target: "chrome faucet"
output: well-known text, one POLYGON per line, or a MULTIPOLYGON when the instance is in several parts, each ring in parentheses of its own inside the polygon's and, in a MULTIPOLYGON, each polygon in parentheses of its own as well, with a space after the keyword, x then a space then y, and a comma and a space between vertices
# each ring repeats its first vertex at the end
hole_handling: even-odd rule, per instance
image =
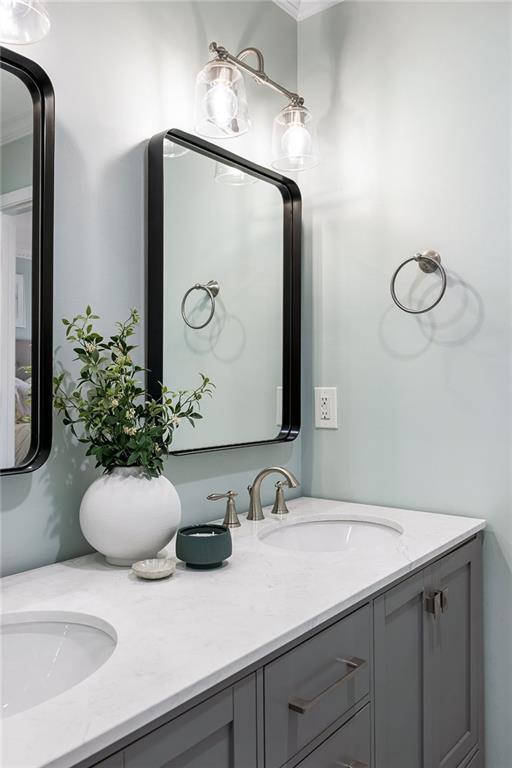
POLYGON ((297 488, 300 484, 293 474, 285 468, 279 467, 270 467, 259 472, 252 485, 248 486, 250 501, 250 505, 247 520, 252 521, 264 520, 261 501, 261 482, 269 475, 275 473, 283 475, 287 482, 289 488, 297 488))

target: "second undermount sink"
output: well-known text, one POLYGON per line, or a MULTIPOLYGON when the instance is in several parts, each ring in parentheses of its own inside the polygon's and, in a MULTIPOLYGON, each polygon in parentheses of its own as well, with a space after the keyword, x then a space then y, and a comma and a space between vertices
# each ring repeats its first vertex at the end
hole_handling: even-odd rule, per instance
POLYGON ((327 519, 322 520, 310 520, 284 523, 261 534, 261 539, 267 544, 277 547, 291 550, 309 552, 333 552, 358 548, 365 549, 393 545, 403 532, 399 526, 390 522, 381 522, 359 519, 327 519))
POLYGON ((22 712, 54 697, 79 683, 91 675, 109 659, 116 645, 116 633, 110 625, 96 617, 77 613, 54 611, 13 613, 2 616, 0 624, 0 657, 2 670, 1 691, 1 709, 3 718, 22 712))

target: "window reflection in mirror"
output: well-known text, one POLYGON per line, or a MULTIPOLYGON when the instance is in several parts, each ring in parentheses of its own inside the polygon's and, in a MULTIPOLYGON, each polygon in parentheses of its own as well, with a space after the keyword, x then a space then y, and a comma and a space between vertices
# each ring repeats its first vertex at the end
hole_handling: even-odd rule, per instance
POLYGON ((33 119, 33 103, 28 88, 16 75, 2 69, 0 73, 0 374, 0 467, 13 467, 23 465, 30 451, 32 434, 32 394, 31 390, 32 370, 32 276, 33 272, 32 249, 33 119))

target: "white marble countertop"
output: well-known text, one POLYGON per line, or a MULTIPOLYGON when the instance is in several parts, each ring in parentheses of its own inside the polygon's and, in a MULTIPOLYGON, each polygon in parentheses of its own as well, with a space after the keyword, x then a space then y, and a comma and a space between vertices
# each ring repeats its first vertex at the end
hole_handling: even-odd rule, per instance
POLYGON ((90 613, 110 623, 118 634, 118 644, 109 660, 93 675, 57 697, 2 721, 2 768, 68 767, 109 745, 244 668, 468 538, 486 526, 484 520, 300 497, 288 503, 291 513, 283 522, 269 516, 263 522, 246 522, 233 532, 233 556, 223 567, 213 571, 193 571, 180 564, 171 579, 152 582, 139 580, 127 569, 107 566, 99 555, 90 555, 2 579, 2 612, 54 610, 90 613), (328 519, 338 517, 386 520, 404 529, 394 544, 366 550, 354 549, 328 553, 296 552, 274 547, 260 540, 260 534, 272 527, 288 525, 301 519, 328 519))

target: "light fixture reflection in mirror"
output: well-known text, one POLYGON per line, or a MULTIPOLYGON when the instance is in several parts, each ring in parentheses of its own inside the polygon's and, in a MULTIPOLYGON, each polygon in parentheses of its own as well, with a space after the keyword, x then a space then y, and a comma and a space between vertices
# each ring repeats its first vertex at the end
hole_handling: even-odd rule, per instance
POLYGON ((45 37, 50 29, 50 21, 45 3, 41 0, 0 0, 0 42, 10 44, 28 44, 36 42, 45 37))
POLYGON ((243 186, 253 184, 257 182, 257 178, 244 172, 238 168, 225 165, 222 163, 216 162, 214 176, 216 182, 222 184, 232 186, 243 186))
POLYGON ((296 105, 290 104, 281 111, 274 120, 272 145, 272 166, 279 170, 290 172, 310 169, 318 164, 319 156, 317 145, 315 126, 310 113, 303 105, 296 105))
POLYGON ((169 159, 179 157, 185 155, 189 150, 181 145, 171 141, 165 138, 163 142, 163 155, 165 159, 169 159))

